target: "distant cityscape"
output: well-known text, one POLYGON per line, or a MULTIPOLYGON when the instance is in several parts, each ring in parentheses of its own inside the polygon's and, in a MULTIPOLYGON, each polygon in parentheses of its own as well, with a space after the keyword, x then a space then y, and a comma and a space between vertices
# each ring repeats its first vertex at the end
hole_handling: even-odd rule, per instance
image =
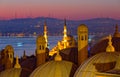
MULTIPOLYGON (((46 21, 48 29, 48 35, 51 36, 59 36, 63 34, 62 29, 63 31, 63 28, 64 20, 55 18, 37 17, 39 18, 21 18, 17 19, 5 20, 0 20, 0 36, 15 36, 19 37, 28 36, 36 36, 42 34, 43 30, 44 21, 46 21)), ((106 34, 111 33, 114 31, 115 24, 120 24, 120 20, 116 20, 111 18, 93 18, 95 19, 82 20, 78 21, 80 20, 69 20, 65 19, 67 20, 68 34, 72 35, 76 35, 77 34, 76 32, 77 26, 83 23, 87 25, 88 25, 89 30, 89 34, 96 34, 94 35, 100 34, 98 35, 102 34, 106 34), (109 25, 109 29, 108 27, 109 25)))

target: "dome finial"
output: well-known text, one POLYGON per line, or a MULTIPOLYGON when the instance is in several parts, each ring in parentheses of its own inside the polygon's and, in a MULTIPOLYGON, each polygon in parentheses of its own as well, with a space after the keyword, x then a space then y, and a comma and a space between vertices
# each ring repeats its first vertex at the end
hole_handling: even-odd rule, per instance
POLYGON ((109 39, 107 49, 106 47, 106 52, 114 52, 115 50, 115 49, 112 44, 112 38, 110 34, 108 38, 109 39))
POLYGON ((20 67, 18 56, 16 56, 16 65, 15 63, 14 68, 21 68, 21 65, 20 67))
POLYGON ((56 61, 62 61, 62 58, 60 54, 59 53, 59 49, 57 45, 57 54, 54 59, 56 61))

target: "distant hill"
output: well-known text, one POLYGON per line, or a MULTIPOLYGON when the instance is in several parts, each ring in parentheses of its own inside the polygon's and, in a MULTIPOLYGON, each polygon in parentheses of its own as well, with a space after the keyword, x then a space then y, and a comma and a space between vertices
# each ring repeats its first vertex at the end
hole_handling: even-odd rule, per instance
MULTIPOLYGON (((55 18, 47 18, 43 17, 39 17, 37 18, 21 18, 17 19, 5 20, 0 20, 0 33, 4 34, 11 33, 22 33, 20 32, 27 34, 25 35, 32 34, 35 32, 38 34, 42 34, 43 32, 43 27, 45 19, 47 21, 48 31, 49 35, 59 35, 57 34, 61 35, 63 32, 64 20, 59 19, 55 18)), ((76 32, 78 25, 82 24, 86 24, 88 26, 90 34, 91 33, 113 33, 115 25, 117 24, 120 25, 120 20, 116 20, 111 18, 93 18, 95 19, 81 20, 67 20, 67 22, 68 34, 75 35, 76 35, 76 32)))

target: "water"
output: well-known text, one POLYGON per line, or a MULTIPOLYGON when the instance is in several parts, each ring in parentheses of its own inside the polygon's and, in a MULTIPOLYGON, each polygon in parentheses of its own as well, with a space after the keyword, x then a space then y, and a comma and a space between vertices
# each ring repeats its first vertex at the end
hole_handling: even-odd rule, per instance
MULTIPOLYGON (((36 37, 19 37, 21 38, 15 37, 9 37, 5 36, 7 37, 3 36, 5 37, 0 37, 0 50, 4 49, 6 46, 7 45, 12 45, 14 49, 14 56, 18 55, 20 58, 23 54, 24 50, 25 50, 27 55, 29 56, 35 54, 36 44, 36 37)), ((62 40, 62 36, 49 36, 48 39, 49 45, 49 49, 51 49, 56 45, 58 41, 62 40)), ((94 36, 89 36, 89 42, 93 37, 94 36)), ((75 37, 76 39, 76 36, 75 37)))
MULTIPOLYGON (((23 54, 24 49, 25 50, 27 55, 29 56, 30 55, 35 54, 36 44, 36 37, 19 37, 21 38, 15 37, 0 37, 0 50, 4 49, 6 45, 12 45, 14 49, 14 56, 18 55, 20 58, 23 54)), ((50 36, 48 37, 49 43, 49 49, 53 48, 57 43, 57 41, 62 39, 62 36, 50 36)))

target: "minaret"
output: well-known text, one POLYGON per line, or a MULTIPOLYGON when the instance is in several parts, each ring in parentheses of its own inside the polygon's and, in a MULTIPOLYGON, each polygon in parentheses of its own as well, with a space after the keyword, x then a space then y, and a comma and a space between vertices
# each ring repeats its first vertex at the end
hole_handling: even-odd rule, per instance
POLYGON ((82 65, 80 64, 85 61, 88 57, 88 27, 84 24, 80 24, 82 25, 78 26, 78 33, 77 31, 78 35, 78 65, 82 65))
POLYGON ((46 41, 44 37, 45 36, 41 36, 41 35, 37 37, 36 42, 36 55, 37 61, 36 62, 36 66, 40 66, 38 65, 45 63, 46 59, 46 41))
POLYGON ((21 64, 20 66, 18 56, 16 56, 16 62, 14 66, 14 68, 21 68, 21 64))
POLYGON ((65 49, 67 45, 67 29, 66 22, 66 18, 64 21, 64 28, 63 35, 64 33, 63 37, 64 47, 65 49))
POLYGON ((120 37, 120 34, 118 29, 118 25, 116 23, 115 29, 115 33, 114 31, 113 37, 120 37))
POLYGON ((25 50, 24 49, 23 58, 24 59, 26 59, 27 58, 25 50))
POLYGON ((48 41, 47 30, 47 25, 45 20, 44 25, 44 35, 46 43, 46 48, 48 48, 48 41))
POLYGON ((115 49, 112 44, 112 38, 110 34, 109 37, 108 46, 106 48, 106 52, 115 52, 115 49))

